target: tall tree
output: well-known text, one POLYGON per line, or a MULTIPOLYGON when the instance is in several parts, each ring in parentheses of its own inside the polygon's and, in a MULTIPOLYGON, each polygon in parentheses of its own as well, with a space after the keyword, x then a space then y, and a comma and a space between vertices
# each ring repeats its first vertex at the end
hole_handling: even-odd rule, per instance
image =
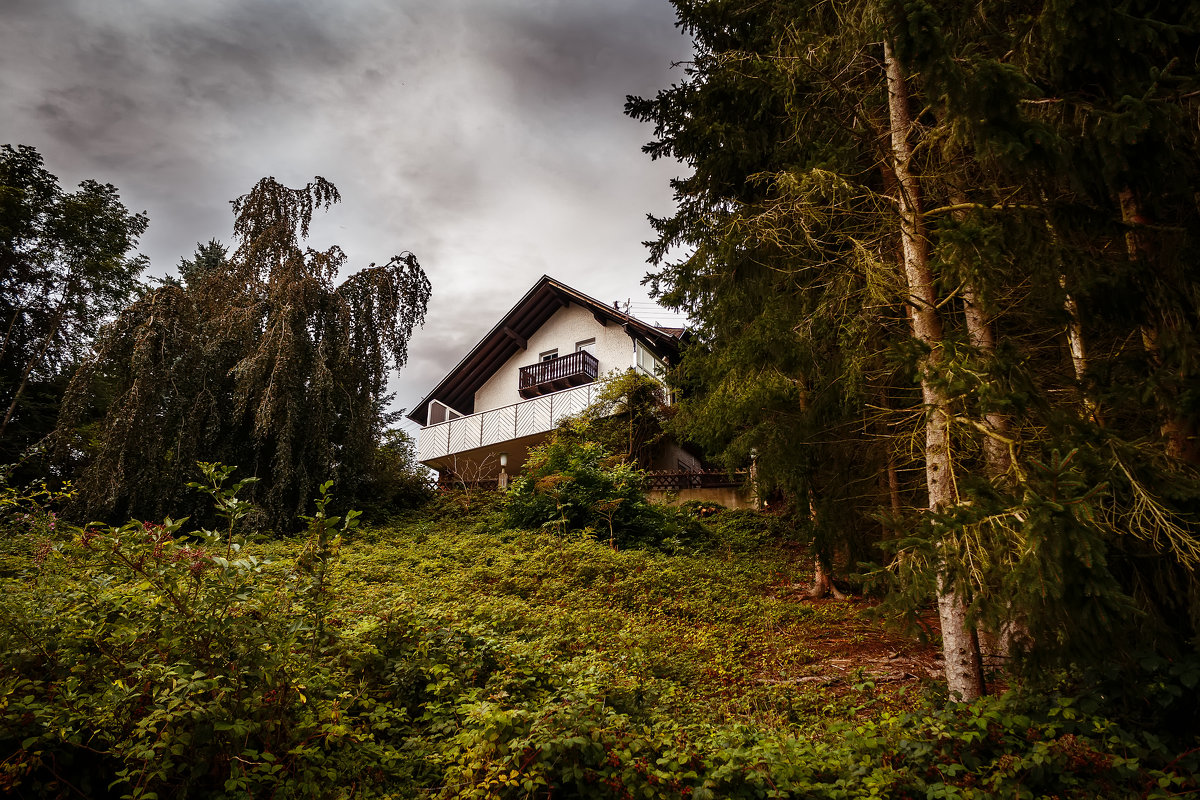
POLYGON ((697 37, 697 54, 684 81, 649 100, 631 99, 628 112, 657 126, 651 156, 671 155, 690 165, 692 175, 674 182, 678 212, 656 224, 653 282, 668 303, 687 309, 700 325, 699 343, 679 368, 692 393, 678 418, 693 437, 734 457, 775 437, 764 471, 787 477, 810 496, 846 465, 830 442, 847 442, 845 421, 858 419, 859 448, 907 522, 892 565, 910 596, 939 598, 950 688, 966 700, 982 691, 972 627, 1024 631, 1028 663, 1096 658, 1095 643, 1130 613, 1133 596, 1161 622, 1171 582, 1195 598, 1195 580, 1185 578, 1199 550, 1189 517, 1197 497, 1187 449, 1195 282, 1190 262, 1180 259, 1196 207, 1175 189, 1169 225, 1121 195, 1134 174, 1119 164, 1139 163, 1138 182, 1170 188, 1196 167, 1194 134, 1176 110, 1194 101, 1191 78, 1172 80, 1169 99, 1160 100, 1161 76, 1187 72, 1178 62, 1195 38, 1195 12, 1137 3, 1102 9, 1086 3, 974 3, 865 1, 846 4, 675 1, 681 25, 697 37), (1121 80, 1086 76, 1102 68, 1096 43, 1112 50, 1121 80), (1145 440, 1157 434, 1169 464, 1146 453, 1145 440), (922 443, 919 447, 887 448, 888 439, 922 443), (1159 397, 1129 390, 1147 380, 1159 397), (1085 42, 1078 32, 1094 27, 1104 35, 1085 42), (1164 152, 1136 145, 1147 134, 1164 152))
MULTIPOLYGON (((821 71, 829 48, 823 37, 836 27, 836 12, 820 3, 677 3, 681 24, 696 38, 696 54, 684 81, 650 99, 630 98, 626 112, 655 124, 657 140, 645 148, 653 157, 673 156, 693 167, 691 175, 674 181, 678 210, 673 217, 653 220, 659 238, 649 246, 658 271, 650 278, 667 303, 686 309, 696 325, 695 343, 675 377, 685 385, 678 426, 732 466, 743 465, 755 453, 760 488, 786 497, 802 525, 813 532, 819 591, 827 590, 831 557, 853 530, 857 544, 880 528, 872 518, 878 487, 867 465, 887 460, 871 422, 860 414, 869 387, 865 376, 886 366, 866 352, 893 320, 859 313, 887 302, 882 285, 893 281, 881 264, 874 227, 879 186, 862 187, 861 175, 874 175, 875 154, 863 145, 876 129, 821 71), (816 31, 805 40, 821 55, 808 73, 793 68, 794 56, 780 47, 796 19, 809 19, 816 31), (866 473, 865 480, 846 480, 846 472, 866 473), (833 205, 845 213, 825 213, 833 205)), ((852 75, 862 73, 851 57, 852 75)))
POLYGON ((9 462, 52 429, 67 370, 85 354, 95 332, 141 288, 137 279, 147 260, 131 253, 148 224, 145 214, 131 214, 121 202, 116 187, 90 180, 83 181, 75 192, 64 192, 53 174, 46 170, 41 156, 32 146, 0 147, 0 445, 3 460, 9 462))
POLYGON ((213 241, 182 263, 183 282, 161 286, 130 306, 98 339, 95 351, 72 380, 60 429, 60 448, 86 447, 92 456, 79 481, 80 501, 92 513, 146 515, 179 514, 195 461, 223 461, 259 478, 254 491, 272 526, 284 529, 305 511, 317 485, 333 476, 349 498, 366 479, 374 450, 384 430, 387 374, 407 361, 407 339, 424 318, 431 284, 410 252, 395 257, 383 266, 372 265, 337 282, 346 257, 336 245, 320 252, 304 245, 314 213, 340 200, 335 186, 319 177, 301 189, 290 189, 267 177, 233 203, 236 248, 229 256, 213 241), (116 383, 115 400, 90 443, 79 440, 74 428, 96 381, 116 383))

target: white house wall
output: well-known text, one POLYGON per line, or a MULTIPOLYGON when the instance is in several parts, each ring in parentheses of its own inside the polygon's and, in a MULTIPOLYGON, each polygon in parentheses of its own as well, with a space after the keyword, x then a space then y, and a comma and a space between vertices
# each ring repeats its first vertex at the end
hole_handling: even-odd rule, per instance
POLYGON ((600 324, 589 309, 571 303, 555 312, 528 340, 526 349, 519 351, 494 373, 475 393, 474 413, 479 413, 523 401, 518 389, 520 368, 538 363, 539 354, 556 348, 560 357, 575 352, 576 343, 592 338, 596 340, 595 355, 598 361, 598 371, 601 376, 615 369, 627 369, 635 364, 634 341, 619 324, 611 322, 607 325, 600 324))

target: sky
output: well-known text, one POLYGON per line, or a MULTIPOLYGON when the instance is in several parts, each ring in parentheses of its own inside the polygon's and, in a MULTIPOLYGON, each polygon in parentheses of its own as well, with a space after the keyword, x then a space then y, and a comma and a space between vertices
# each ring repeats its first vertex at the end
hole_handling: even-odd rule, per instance
POLYGON ((347 254, 351 271, 407 250, 415 253, 434 286, 426 324, 412 336, 409 365, 392 382, 396 407, 413 406, 543 273, 599 299, 631 301, 633 314, 654 323, 680 324, 677 314, 656 308, 639 282, 649 269, 643 241, 653 236, 645 215, 667 215, 674 209, 668 181, 686 170, 676 162, 652 162, 641 150, 654 130, 622 115, 626 95, 648 96, 680 79, 691 49, 666 0, 165 0, 0 0, 0 143, 33 145, 67 189, 88 178, 116 185, 129 210, 148 213, 150 226, 139 248, 151 261, 150 275, 166 275, 203 240, 231 241, 232 217, 228 202, 268 175, 295 187, 320 174, 337 185, 344 201, 313 226, 310 244, 320 250, 337 243, 347 254))

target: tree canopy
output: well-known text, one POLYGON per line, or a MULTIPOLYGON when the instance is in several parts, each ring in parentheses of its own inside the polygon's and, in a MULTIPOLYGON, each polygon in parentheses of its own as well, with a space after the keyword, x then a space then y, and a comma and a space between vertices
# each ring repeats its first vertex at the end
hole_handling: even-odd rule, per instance
POLYGON ((55 176, 45 168, 42 157, 34 147, 5 145, 0 148, 0 374, 0 456, 10 464, 54 427, 60 397, 70 372, 88 350, 96 331, 142 289, 137 280, 147 259, 133 252, 148 223, 145 215, 128 212, 114 186, 85 179, 74 192, 64 192, 55 176))
POLYGON ((676 420, 681 431, 739 464, 756 451, 761 478, 791 494, 830 546, 844 546, 847 532, 875 528, 881 557, 914 607, 937 596, 952 690, 968 698, 982 690, 974 643, 977 632, 1023 649, 1027 664, 1075 663, 1113 656, 1095 649, 1123 625, 1125 654, 1150 646, 1169 653, 1193 646, 1200 619, 1197 585, 1197 375, 1200 272, 1192 255, 1200 217, 1194 198, 1200 77, 1194 59, 1200 28, 1195 5, 1052 3, 855 2, 843 4, 674 1, 681 26, 694 35, 697 50, 684 80, 650 98, 630 98, 626 112, 656 126, 648 154, 682 160, 692 173, 675 181, 677 213, 654 222, 651 284, 668 304, 687 311, 697 323, 696 340, 674 377, 690 391, 676 420), (849 510, 851 519, 823 526, 822 507, 849 510))
POLYGON ((276 529, 290 526, 325 480, 336 479, 340 496, 351 499, 367 477, 376 446, 386 425, 387 374, 406 363, 408 337, 423 321, 430 293, 429 281, 412 253, 397 255, 381 266, 371 265, 338 281, 347 258, 337 245, 319 251, 305 245, 313 215, 340 200, 336 187, 321 177, 295 190, 266 177, 233 203, 235 249, 230 253, 213 241, 181 264, 182 281, 155 289, 125 309, 97 340, 95 349, 71 382, 59 431, 59 450, 83 449, 90 459, 79 480, 80 502, 92 514, 161 516, 180 513, 196 461, 217 461, 240 467, 239 477, 257 476, 252 495, 276 529), (79 430, 95 385, 110 383, 113 399, 103 420, 89 429, 79 430))

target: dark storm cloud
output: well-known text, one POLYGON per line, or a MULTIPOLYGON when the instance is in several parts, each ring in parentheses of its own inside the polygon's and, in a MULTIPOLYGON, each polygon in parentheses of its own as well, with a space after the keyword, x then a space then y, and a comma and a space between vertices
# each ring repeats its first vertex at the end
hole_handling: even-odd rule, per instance
POLYGON ((652 132, 621 115, 625 94, 648 94, 672 80, 667 65, 689 54, 665 0, 347 0, 337 3, 295 0, 208 0, 196 3, 4 0, 0 39, 0 141, 34 144, 67 185, 89 176, 116 184, 130 207, 150 213, 151 227, 142 244, 159 274, 167 272, 201 240, 229 237, 229 201, 268 173, 294 186, 322 173, 339 186, 346 202, 314 227, 314 246, 341 243, 356 268, 411 248, 431 275, 435 292, 427 326, 413 339, 411 366, 396 385, 402 404, 414 402, 545 271, 607 300, 637 295, 644 266, 645 213, 669 210, 669 165, 651 165, 638 150, 652 132))
POLYGON ((527 104, 548 103, 575 106, 624 99, 612 91, 615 86, 626 86, 631 94, 656 88, 647 76, 659 74, 663 66, 662 27, 650 23, 663 16, 652 4, 581 3, 572 5, 556 4, 555 13, 531 13, 526 9, 511 6, 497 8, 493 17, 494 35, 488 35, 485 43, 487 56, 511 81, 515 91, 527 104))

